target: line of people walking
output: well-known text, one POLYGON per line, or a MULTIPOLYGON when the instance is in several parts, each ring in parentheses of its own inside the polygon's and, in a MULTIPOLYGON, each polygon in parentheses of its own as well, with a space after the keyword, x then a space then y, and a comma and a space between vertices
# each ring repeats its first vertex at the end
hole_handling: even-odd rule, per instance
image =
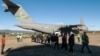
MULTIPOLYGON (((71 53, 74 55, 74 51, 73 48, 75 44, 75 35, 74 34, 71 34, 68 39, 68 36, 65 34, 64 33, 61 36, 62 37, 62 44, 61 44, 61 49, 63 49, 64 48, 67 51, 71 53), (67 42, 69 42, 67 43, 67 42), (69 48, 68 48, 69 47, 69 48)), ((81 42, 81 45, 82 45, 80 50, 81 50, 81 53, 84 53, 84 49, 86 47, 88 51, 88 53, 92 53, 89 47, 89 38, 86 32, 83 33, 80 33, 78 35, 79 38, 78 39, 79 42, 81 42), (80 34, 80 37, 79 37, 80 34)), ((57 35, 55 35, 56 36, 55 38, 57 38, 58 40, 55 40, 55 44, 54 47, 56 47, 57 49, 59 49, 59 41, 58 40, 59 40, 59 37, 57 37, 57 35), (58 42, 56 43, 56 42, 58 42), (56 46, 57 46, 57 47, 56 46)))
MULTIPOLYGON (((53 34, 55 33, 51 34, 45 34, 33 35, 31 36, 32 42, 37 42, 38 43, 45 44, 55 49, 59 49, 57 50, 61 49, 65 49, 64 50, 69 52, 73 54, 74 56, 74 52, 73 48, 75 44, 75 36, 76 35, 72 34, 68 37, 66 34, 62 33, 61 36, 58 36, 58 34, 53 34), (63 38, 62 39, 61 47, 60 48, 59 41, 59 37, 63 38)), ((89 38, 86 32, 85 32, 82 34, 79 33, 77 37, 78 37, 79 44, 81 41, 82 46, 81 49, 81 53, 84 53, 84 48, 86 47, 89 53, 92 53, 89 47, 89 38)), ((1 49, 1 54, 4 54, 5 42, 5 35, 3 35, 1 41, 1 46, 2 44, 1 49)), ((18 39, 23 37, 20 35, 17 36, 17 41, 19 42, 23 40, 20 39, 18 39)))
MULTIPOLYGON (((36 37, 32 36, 32 41, 34 38, 34 40, 39 43, 46 44, 51 47, 55 49, 59 49, 57 50, 61 49, 65 49, 64 50, 69 52, 73 54, 74 56, 74 52, 73 48, 75 44, 75 35, 73 34, 71 34, 68 38, 67 34, 62 33, 61 36, 58 36, 58 34, 53 34, 55 33, 51 34, 39 34, 37 37, 35 36, 36 37), (59 42, 59 37, 63 38, 62 39, 61 48, 59 42), (37 41, 36 40, 39 36, 39 40, 37 41)), ((78 37, 78 42, 81 43, 82 47, 81 49, 81 53, 84 53, 84 48, 86 47, 89 53, 92 53, 89 47, 89 39, 87 34, 86 33, 85 31, 83 34, 81 34, 79 33, 77 37, 78 37)))

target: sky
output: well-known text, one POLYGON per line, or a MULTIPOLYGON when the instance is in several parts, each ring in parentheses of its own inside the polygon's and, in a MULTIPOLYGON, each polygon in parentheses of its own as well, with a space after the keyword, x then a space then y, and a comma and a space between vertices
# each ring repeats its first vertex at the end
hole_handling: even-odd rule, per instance
MULTIPOLYGON (((100 30, 100 24, 99 26, 100 22, 100 0, 10 0, 17 4, 19 4, 23 6, 23 7, 30 16, 31 18, 32 16, 32 20, 39 23, 52 24, 64 24, 68 25, 72 24, 70 25, 78 24, 80 23, 80 19, 81 17, 84 21, 84 23, 88 28, 90 30, 100 30)), ((13 25, 15 25, 19 23, 19 21, 9 12, 4 12, 4 8, 5 9, 2 5, 3 4, 2 0, 0 0, 0 29, 4 29, 19 30, 24 30, 13 25)))

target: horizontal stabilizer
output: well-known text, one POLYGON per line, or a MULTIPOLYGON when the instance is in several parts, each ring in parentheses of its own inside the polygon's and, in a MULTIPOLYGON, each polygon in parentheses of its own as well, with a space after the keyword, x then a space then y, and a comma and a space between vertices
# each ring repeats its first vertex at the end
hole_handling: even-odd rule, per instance
POLYGON ((19 8, 19 6, 9 0, 4 0, 2 1, 6 4, 2 5, 7 8, 5 9, 9 9, 4 11, 8 12, 6 11, 11 11, 12 14, 14 15, 17 11, 19 8), (13 9, 14 10, 12 10, 12 9, 13 9))

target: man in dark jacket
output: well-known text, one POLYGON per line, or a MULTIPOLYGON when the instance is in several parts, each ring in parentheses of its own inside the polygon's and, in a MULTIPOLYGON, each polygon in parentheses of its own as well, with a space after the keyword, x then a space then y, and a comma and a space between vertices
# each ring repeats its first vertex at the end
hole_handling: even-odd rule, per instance
POLYGON ((51 45, 54 49, 55 39, 55 34, 53 33, 50 38, 51 38, 51 45))
POLYGON ((59 48, 59 41, 58 34, 56 34, 55 37, 55 41, 54 48, 60 49, 59 48))
POLYGON ((61 49, 65 48, 66 52, 67 50, 67 35, 63 34, 62 37, 62 44, 61 49))
POLYGON ((84 50, 84 48, 85 46, 90 54, 91 52, 89 48, 89 39, 85 31, 82 36, 82 47, 81 51, 83 54, 84 50))
POLYGON ((71 35, 68 40, 70 49, 69 48, 69 52, 73 53, 73 47, 75 43, 74 40, 75 42, 74 38, 74 34, 71 34, 71 35))

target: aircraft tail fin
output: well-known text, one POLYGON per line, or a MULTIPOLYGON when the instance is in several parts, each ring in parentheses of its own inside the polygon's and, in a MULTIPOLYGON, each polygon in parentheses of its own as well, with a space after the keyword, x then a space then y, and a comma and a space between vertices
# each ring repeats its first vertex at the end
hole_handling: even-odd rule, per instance
POLYGON ((6 7, 5 12, 11 12, 20 22, 21 23, 25 24, 26 23, 31 24, 29 23, 33 23, 32 19, 26 12, 22 7, 21 5, 16 4, 9 0, 3 0, 4 4, 5 2, 4 7, 6 7))
POLYGON ((80 17, 80 24, 83 25, 84 25, 84 22, 82 17, 80 17))
POLYGON ((87 25, 85 25, 82 17, 80 17, 80 25, 84 25, 80 27, 82 28, 81 29, 84 31, 88 31, 88 27, 85 26, 87 25))

